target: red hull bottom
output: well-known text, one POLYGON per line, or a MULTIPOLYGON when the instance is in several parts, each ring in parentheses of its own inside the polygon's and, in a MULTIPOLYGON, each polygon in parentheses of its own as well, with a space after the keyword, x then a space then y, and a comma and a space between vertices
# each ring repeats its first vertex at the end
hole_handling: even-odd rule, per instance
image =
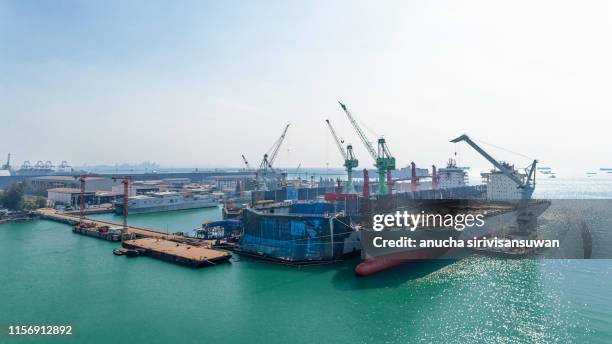
POLYGON ((368 276, 379 272, 385 270, 414 261, 432 259, 436 258, 447 252, 450 248, 435 248, 437 249, 427 248, 423 249, 401 252, 399 252, 377 257, 369 258, 357 265, 355 269, 355 274, 359 276, 368 276))

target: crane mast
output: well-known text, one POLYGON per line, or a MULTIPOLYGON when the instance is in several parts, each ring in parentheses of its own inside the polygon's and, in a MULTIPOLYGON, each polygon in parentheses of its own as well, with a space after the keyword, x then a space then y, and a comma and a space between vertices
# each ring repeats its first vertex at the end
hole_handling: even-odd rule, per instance
POLYGON ((358 161, 355 157, 353 151, 352 145, 348 144, 345 151, 341 141, 338 137, 333 127, 328 119, 325 120, 331 133, 342 156, 344 160, 344 166, 347 172, 347 181, 345 189, 346 193, 353 193, 352 173, 354 168, 358 167, 358 161))
POLYGON ((520 178, 510 169, 495 159, 472 140, 465 134, 457 138, 450 141, 451 143, 465 142, 469 145, 517 185, 517 188, 521 189, 521 198, 519 201, 517 211, 518 214, 517 221, 520 233, 525 234, 529 232, 532 227, 534 219, 533 215, 529 213, 528 208, 529 203, 535 188, 535 175, 537 160, 533 160, 526 177, 524 180, 520 178))
POLYGON ((377 168, 378 176, 379 194, 387 194, 389 191, 386 180, 387 172, 395 169, 395 158, 392 156, 384 138, 380 137, 377 142, 379 147, 376 151, 373 146, 349 110, 343 103, 339 102, 340 106, 344 111, 367 150, 371 156, 375 161, 375 167, 377 168))

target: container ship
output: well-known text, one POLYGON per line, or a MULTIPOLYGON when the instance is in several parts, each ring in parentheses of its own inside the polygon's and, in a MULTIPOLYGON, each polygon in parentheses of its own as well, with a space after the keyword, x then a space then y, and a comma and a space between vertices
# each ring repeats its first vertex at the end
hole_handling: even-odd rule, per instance
MULTIPOLYGON (((212 195, 208 194, 183 193, 168 191, 143 194, 131 197, 128 197, 128 213, 141 213, 158 212, 180 210, 201 208, 216 207, 220 204, 217 199, 212 195)), ((123 201, 115 201, 115 212, 119 214, 123 213, 123 201)))

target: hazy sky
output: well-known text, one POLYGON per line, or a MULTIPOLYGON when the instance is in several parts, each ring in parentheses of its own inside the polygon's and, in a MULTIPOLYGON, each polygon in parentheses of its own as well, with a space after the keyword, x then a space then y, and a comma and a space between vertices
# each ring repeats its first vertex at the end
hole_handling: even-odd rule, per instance
MULTIPOLYGON (((443 164, 456 148, 447 141, 465 132, 474 137, 537 158, 553 168, 586 170, 612 165, 612 115, 612 3, 608 1, 240 1, 0 1, 0 158, 10 151, 18 164, 25 160, 67 160, 74 165, 153 161, 168 166, 240 166, 242 153, 255 165, 280 134, 286 122, 291 124, 285 144, 277 160, 277 166, 341 166, 341 161, 323 119, 329 118, 341 136, 353 143, 362 167, 372 163, 336 101, 341 100, 375 133, 384 134, 400 166, 414 160, 419 165, 443 164)), ((488 166, 465 145, 459 148, 462 164, 488 166)), ((490 148, 494 156, 527 165, 527 159, 490 148)))

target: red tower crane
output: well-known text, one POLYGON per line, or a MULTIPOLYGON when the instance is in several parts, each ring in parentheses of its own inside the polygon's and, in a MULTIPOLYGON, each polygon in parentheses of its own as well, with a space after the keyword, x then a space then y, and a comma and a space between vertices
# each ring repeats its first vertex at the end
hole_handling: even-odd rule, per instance
POLYGON ((392 172, 391 170, 387 170, 387 182, 386 180, 388 192, 390 194, 392 194, 394 182, 392 178, 392 172))
POLYGON ((79 181, 80 183, 79 207, 79 222, 83 223, 85 212, 85 195, 84 197, 85 192, 86 178, 93 176, 94 175, 87 174, 83 174, 78 176, 74 176, 74 179, 79 181))
POLYGON ((364 197, 369 197, 370 193, 369 184, 370 183, 369 178, 368 171, 369 170, 365 169, 363 171, 363 192, 362 192, 364 197))
POLYGON ((128 232, 128 226, 127 222, 128 216, 128 207, 129 189, 129 185, 133 177, 129 176, 124 176, 122 177, 113 177, 114 182, 115 181, 121 179, 121 183, 123 184, 123 225, 122 234, 127 234, 128 232))

